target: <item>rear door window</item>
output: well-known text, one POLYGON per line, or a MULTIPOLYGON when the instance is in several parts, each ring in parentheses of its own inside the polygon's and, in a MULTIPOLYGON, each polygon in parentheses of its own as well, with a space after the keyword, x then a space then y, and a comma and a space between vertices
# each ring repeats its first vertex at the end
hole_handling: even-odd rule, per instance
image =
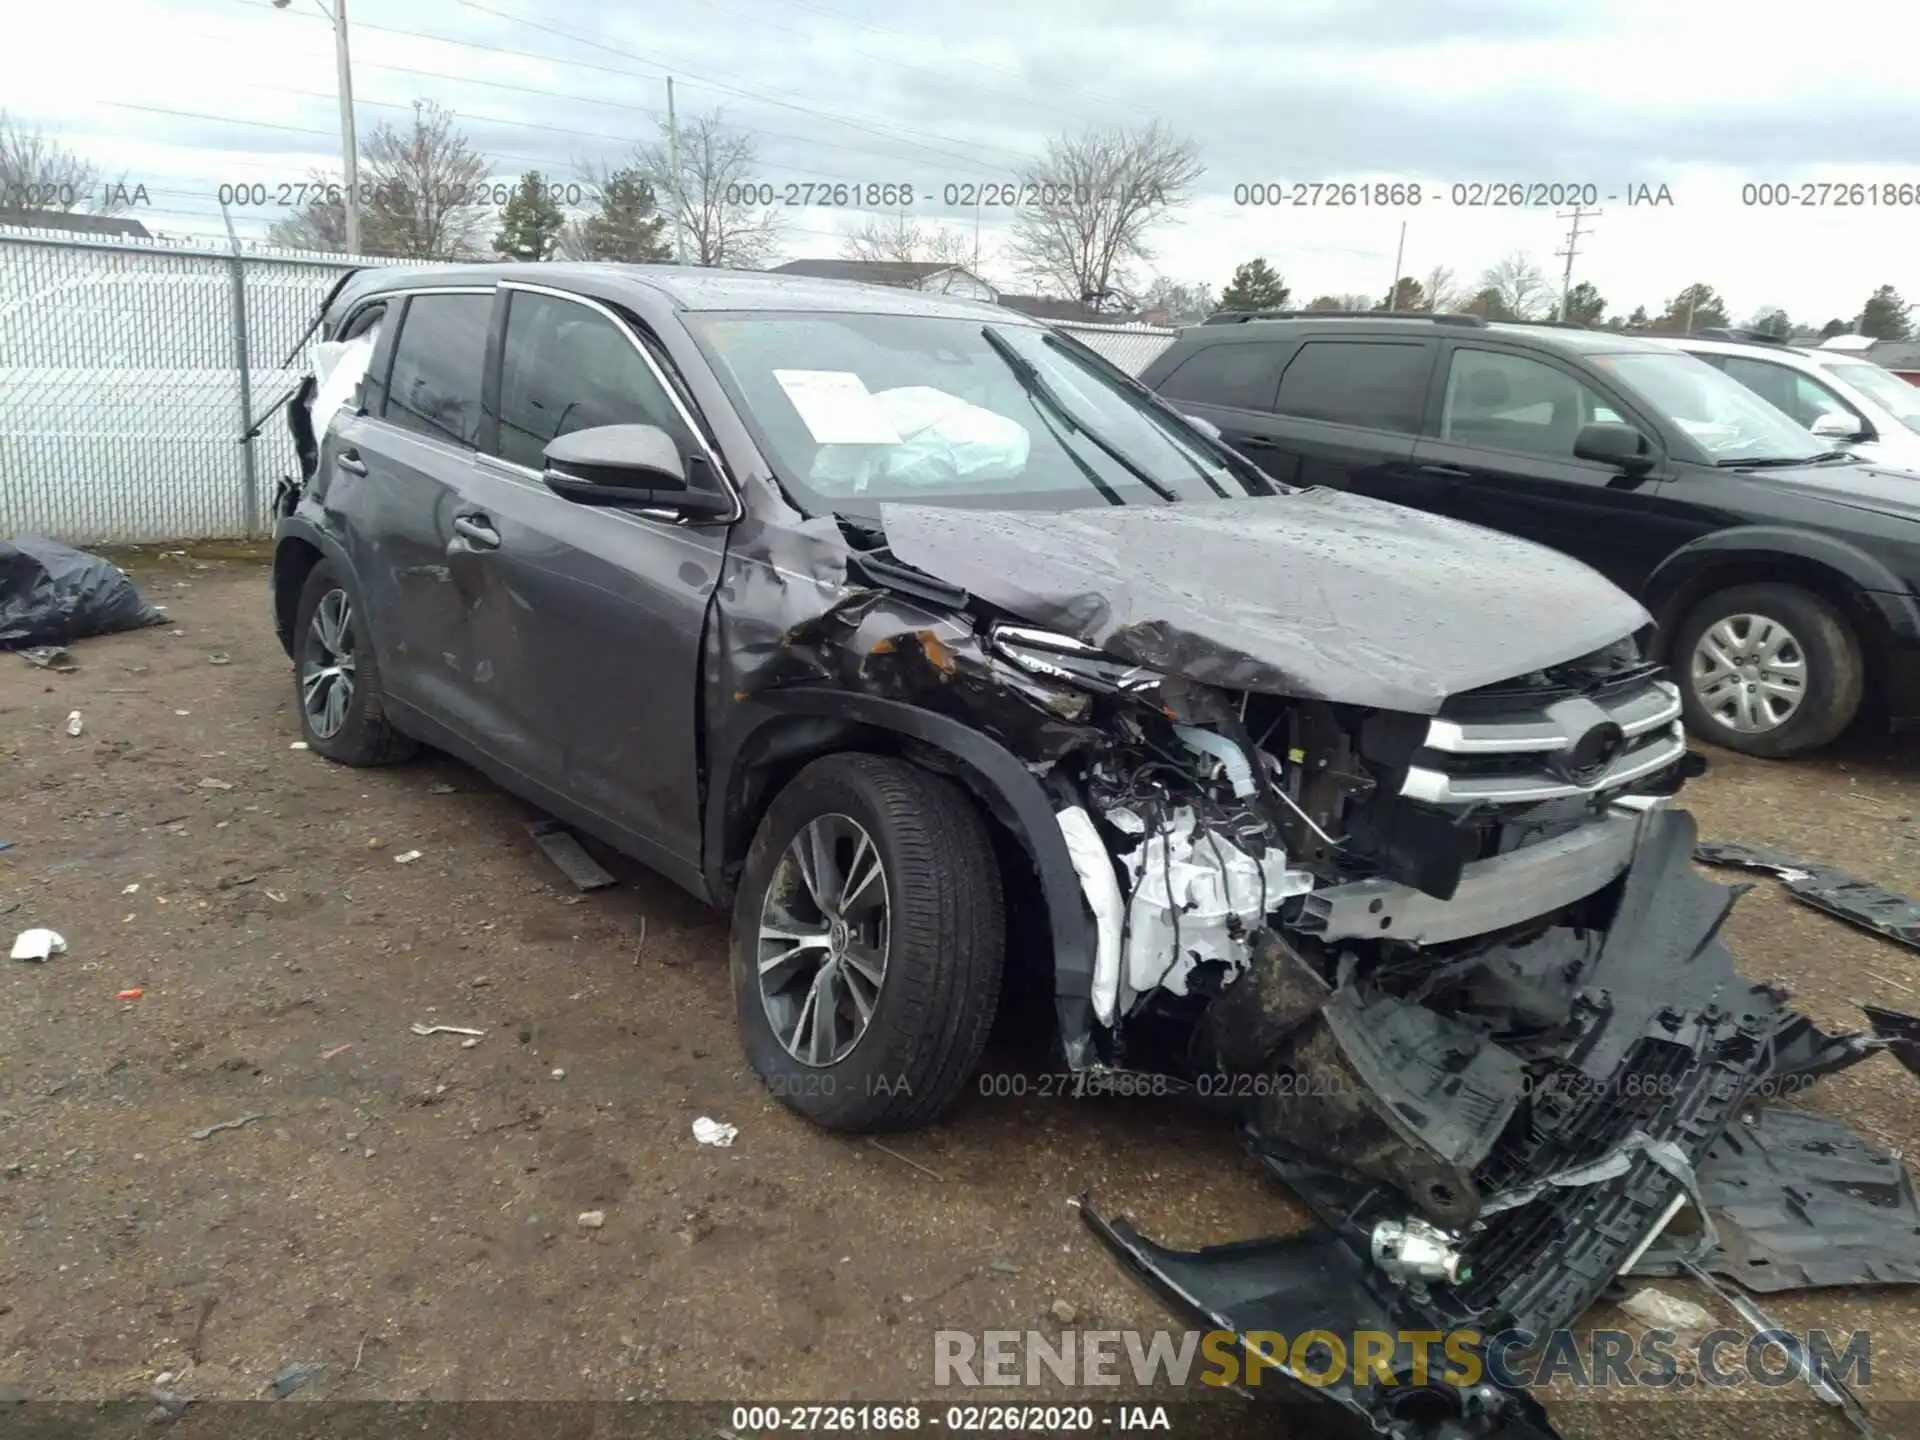
POLYGON ((384 418, 394 424, 443 441, 471 448, 477 445, 481 422, 484 367, 493 300, 492 294, 416 294, 408 299, 393 357, 384 418))
POLYGON ((1164 399, 1243 409, 1271 410, 1286 347, 1272 342, 1218 343, 1199 350, 1178 366, 1159 388, 1164 399))
POLYGON ((535 292, 511 290, 502 359, 499 440, 500 458, 529 469, 543 470, 545 448, 554 438, 579 430, 615 424, 643 424, 663 428, 687 453, 693 441, 670 396, 627 333, 605 315, 583 303, 535 292))
POLYGON ((1726 373, 1807 428, 1827 414, 1840 414, 1856 420, 1860 418, 1839 396, 1817 381, 1789 367, 1739 356, 1726 356, 1722 367, 1726 373))
POLYGON ((1433 349, 1421 342, 1316 340, 1305 343, 1285 370, 1274 407, 1282 415, 1409 434, 1419 433, 1433 349))

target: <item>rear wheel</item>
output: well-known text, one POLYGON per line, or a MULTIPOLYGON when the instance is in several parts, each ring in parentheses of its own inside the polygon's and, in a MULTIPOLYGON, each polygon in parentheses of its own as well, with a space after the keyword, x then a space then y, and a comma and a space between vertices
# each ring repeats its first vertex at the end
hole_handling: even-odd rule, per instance
POLYGON ((1791 585, 1765 583, 1733 587, 1710 596, 1694 608, 1676 635, 1672 660, 1683 690, 1686 724, 1695 736, 1756 757, 1781 758, 1811 751, 1835 739, 1857 715, 1864 694, 1864 665, 1859 642, 1839 612, 1823 598, 1791 585))
POLYGON ((1004 900, 990 835, 971 799, 956 784, 897 759, 844 753, 812 762, 774 799, 746 858, 733 918, 732 974, 743 1044, 756 1072, 784 1103, 830 1130, 863 1131, 912 1128, 934 1122, 960 1096, 983 1051, 998 1003, 1004 951, 1004 900))
POLYGON ((293 635, 298 703, 303 735, 311 749, 339 763, 362 767, 396 763, 412 756, 417 743, 394 728, 386 718, 377 663, 358 601, 331 563, 322 559, 308 574, 297 607, 293 635))

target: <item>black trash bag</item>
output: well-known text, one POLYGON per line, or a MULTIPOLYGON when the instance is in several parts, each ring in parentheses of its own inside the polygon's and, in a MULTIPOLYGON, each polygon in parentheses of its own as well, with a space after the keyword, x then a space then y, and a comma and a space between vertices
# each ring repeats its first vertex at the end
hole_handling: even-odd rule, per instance
POLYGON ((143 600, 130 578, 108 560, 42 537, 22 537, 0 543, 0 649, 36 646, 63 646, 80 638, 166 624, 166 617, 143 600))

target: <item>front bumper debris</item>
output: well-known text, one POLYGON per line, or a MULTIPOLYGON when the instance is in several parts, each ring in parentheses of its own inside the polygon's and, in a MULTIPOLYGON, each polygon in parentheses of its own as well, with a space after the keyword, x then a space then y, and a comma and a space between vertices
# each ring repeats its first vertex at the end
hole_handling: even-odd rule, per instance
POLYGON ((1221 1069, 1267 1068, 1292 1080, 1253 1103, 1247 1133, 1256 1155, 1305 1199, 1325 1228, 1312 1234, 1173 1252, 1083 1207, 1085 1221, 1128 1267, 1179 1308, 1248 1340, 1254 1333, 1380 1332, 1394 1353, 1327 1381, 1327 1360, 1281 1352, 1277 1372, 1399 1440, 1553 1435, 1538 1403, 1487 1379, 1471 1388, 1446 1384, 1441 1366, 1416 1368, 1404 1332, 1550 1333, 1570 1325, 1623 1273, 1678 1273, 1695 1265, 1742 1283, 1765 1271, 1777 1287, 1920 1282, 1920 1215, 1901 1162, 1823 1117, 1751 1109, 1750 1099, 1920 1041, 1920 1022, 1892 1011, 1868 1010, 1875 1033, 1828 1036, 1785 1006, 1785 993, 1742 979, 1719 934, 1744 886, 1719 885, 1693 868, 1697 833, 1686 811, 1648 811, 1610 916, 1587 925, 1552 924, 1456 958, 1428 959, 1424 973, 1347 967, 1327 986, 1276 931, 1254 937, 1251 971, 1216 1003, 1207 1040, 1221 1069), (1686 1236, 1666 1232, 1690 1205, 1696 1216, 1686 1236))
POLYGON ((1775 875, 1794 898, 1824 913, 1920 951, 1920 903, 1829 866, 1809 864, 1793 857, 1732 842, 1703 842, 1696 847, 1697 858, 1707 864, 1747 869, 1775 875))

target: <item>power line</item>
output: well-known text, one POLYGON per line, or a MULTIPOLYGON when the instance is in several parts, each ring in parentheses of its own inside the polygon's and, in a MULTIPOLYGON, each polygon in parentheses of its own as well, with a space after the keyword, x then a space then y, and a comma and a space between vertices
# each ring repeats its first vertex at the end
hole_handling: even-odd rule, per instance
MULTIPOLYGON (((512 21, 594 49, 617 54, 666 74, 690 78, 704 88, 722 93, 736 95, 810 115, 891 140, 898 135, 922 135, 939 141, 947 137, 894 124, 883 130, 861 118, 844 115, 726 83, 676 65, 669 66, 595 36, 583 35, 471 0, 455 0, 467 8, 512 21)), ((960 163, 979 165, 977 158, 911 141, 899 142, 960 163)), ((484 49, 501 49, 409 31, 393 32, 484 49)), ((570 66, 580 63, 569 59, 520 51, 510 53, 570 66)), ((998 146, 983 146, 1017 158, 1023 164, 1030 163, 1032 156, 998 146)))

